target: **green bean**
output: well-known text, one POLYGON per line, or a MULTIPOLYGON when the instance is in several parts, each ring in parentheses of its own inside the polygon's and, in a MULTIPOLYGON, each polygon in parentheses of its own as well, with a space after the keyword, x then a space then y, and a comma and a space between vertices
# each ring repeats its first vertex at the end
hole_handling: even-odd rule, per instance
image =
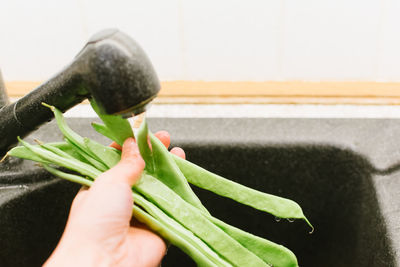
POLYGON ((85 157, 84 157, 78 152, 77 151, 76 147, 67 141, 63 142, 59 142, 49 143, 47 144, 57 148, 58 148, 63 151, 70 155, 74 158, 85 163, 90 164, 89 161, 87 161, 85 157))
POLYGON ((60 130, 67 139, 72 143, 81 147, 84 147, 84 141, 82 137, 70 129, 65 120, 62 114, 63 113, 53 106, 44 103, 41 104, 49 108, 53 113, 57 122, 57 124, 60 130))
POLYGON ((99 170, 103 172, 107 170, 108 169, 106 165, 102 162, 98 161, 97 159, 93 158, 80 147, 76 144, 72 142, 68 139, 65 139, 68 144, 72 146, 75 152, 77 153, 87 161, 90 165, 99 170))
MULTIPOLYGON (((178 247, 189 256, 196 262, 198 266, 211 267, 228 266, 232 266, 227 263, 224 265, 220 264, 220 265, 215 264, 211 259, 205 255, 201 253, 198 247, 194 246, 180 235, 174 233, 171 228, 169 224, 162 224, 161 222, 156 220, 146 212, 134 205, 133 208, 133 216, 141 222, 146 224, 150 229, 156 232, 164 238, 168 240, 174 245, 178 247)), ((192 237, 196 238, 195 236, 192 237)))
POLYGON ((90 139, 82 137, 70 129, 66 123, 64 118, 61 112, 57 108, 47 105, 51 110, 52 110, 55 116, 58 125, 65 137, 69 140, 71 144, 78 148, 76 151, 94 166, 100 170, 104 171, 116 165, 120 159, 120 153, 116 150, 110 147, 104 146, 90 139))
MULTIPOLYGON (((7 152, 7 155, 21 158, 38 162, 43 163, 51 163, 48 161, 43 159, 39 156, 34 153, 27 148, 23 146, 18 146, 11 149, 11 150, 7 152)), ((55 148, 59 150, 68 154, 69 154, 69 156, 63 155, 67 157, 71 156, 76 159, 82 162, 87 163, 83 157, 82 157, 77 153, 73 150, 72 146, 67 143, 63 142, 54 142, 56 143, 51 143, 43 144, 44 147, 49 150, 52 150, 52 148, 55 148)))
POLYGON ((40 143, 39 146, 48 150, 62 157, 71 159, 75 159, 76 158, 66 152, 57 147, 53 146, 50 144, 46 144, 40 143))
POLYGON ((105 125, 92 122, 91 124, 94 129, 94 130, 108 138, 113 141, 118 139, 116 138, 113 134, 105 125))
POLYGON ((180 224, 168 216, 161 210, 155 205, 134 191, 133 196, 136 203, 141 206, 151 215, 160 222, 164 222, 166 226, 171 232, 175 233, 175 238, 168 239, 172 244, 176 245, 189 255, 201 266, 232 266, 223 259, 209 247, 200 239, 191 232, 186 229, 180 224), (176 237, 179 237, 185 241, 183 246, 176 243, 176 237))
MULTIPOLYGON (((62 112, 53 106, 51 106, 45 103, 41 103, 46 107, 50 108, 54 115, 57 122, 57 124, 60 130, 68 141, 72 144, 81 149, 79 151, 83 157, 85 153, 86 154, 97 161, 105 165, 101 158, 86 147, 84 138, 82 137, 78 134, 73 131, 67 124, 63 116, 62 112)), ((85 157, 91 164, 96 165, 96 163, 94 163, 87 157, 85 157)), ((95 143, 97 142, 93 141, 91 142, 95 143)), ((101 169, 104 170, 104 168, 101 169)))
POLYGON ((84 175, 86 175, 93 179, 94 179, 102 173, 98 170, 90 165, 81 162, 75 159, 66 159, 61 157, 54 153, 42 148, 31 145, 18 137, 18 139, 22 144, 24 146, 45 160, 78 172, 84 175))
POLYGON ((91 181, 85 178, 78 175, 66 173, 57 169, 53 168, 47 164, 43 164, 42 166, 48 171, 54 175, 62 178, 71 182, 77 183, 82 185, 90 187, 92 185, 93 181, 91 181))
POLYGON ((143 175, 139 182, 133 187, 150 200, 158 205, 161 209, 199 237, 234 266, 256 266, 258 267, 269 266, 254 254, 228 235, 222 230, 207 219, 200 210, 185 201, 167 186, 155 178, 150 175, 143 175))
POLYGON ((42 163, 50 163, 50 161, 44 159, 33 152, 26 147, 22 146, 18 146, 13 148, 7 152, 7 155, 16 157, 42 163))
POLYGON ((128 121, 124 119, 120 116, 118 116, 103 114, 94 100, 90 100, 90 103, 92 107, 104 123, 107 128, 109 133, 116 139, 112 139, 121 146, 122 146, 124 141, 128 138, 134 136, 132 129, 128 121))
POLYGON ((85 147, 93 153, 97 155, 102 159, 102 163, 104 163, 108 168, 112 168, 114 166, 120 161, 121 155, 120 151, 111 147, 105 146, 98 143, 88 138, 84 138, 85 147))
MULTIPOLYGON (((118 163, 120 159, 120 154, 117 150, 110 147, 103 146, 99 144, 93 143, 90 139, 84 138, 84 142, 86 146, 94 153, 96 153, 104 159, 102 163, 95 160, 97 159, 90 158, 90 156, 84 153, 79 154, 81 149, 74 147, 74 145, 71 145, 80 156, 86 158, 84 159, 89 159, 90 164, 97 169, 101 171, 105 171, 118 163), (104 166, 104 162, 107 166, 104 166)), ((49 144, 42 144, 41 146, 54 153, 62 157, 72 159, 76 159, 75 157, 62 150, 57 147, 53 146, 49 144)))
POLYGON ((75 152, 72 146, 65 141, 63 142, 51 142, 46 144, 56 147, 73 156, 75 152))
POLYGON ((170 154, 168 151, 158 138, 157 138, 151 133, 149 133, 154 161, 155 171, 154 173, 157 178, 174 191, 181 197, 186 201, 196 207, 208 213, 208 212, 201 202, 191 189, 184 176, 174 161, 170 156, 170 154))
POLYGON ((230 225, 218 219, 207 214, 204 215, 212 222, 219 227, 230 236, 256 255, 260 258, 266 263, 272 266, 277 267, 294 267, 298 266, 297 258, 292 251, 283 246, 257 236, 251 234, 240 229, 230 225))
POLYGON ((261 192, 234 182, 217 175, 206 170, 186 160, 171 154, 173 158, 188 181, 192 184, 199 187, 213 192, 217 194, 231 199, 254 208, 271 214, 277 217, 283 218, 302 219, 306 221, 309 226, 313 229, 313 227, 304 214, 300 206, 295 202, 291 200, 276 196, 261 192))
MULTIPOLYGON (((121 153, 116 149, 102 145, 88 138, 84 138, 75 133, 73 138, 76 140, 81 140, 78 142, 74 142, 67 138, 66 137, 66 141, 69 146, 74 152, 87 161, 93 166, 99 170, 104 171, 114 166, 119 162, 121 153), (91 155, 96 155, 96 157, 91 157, 91 155), (101 161, 98 159, 101 158, 101 161)), ((67 128, 65 120, 59 120, 58 122, 64 129, 68 129, 67 128)), ((65 156, 68 157, 68 155, 65 156)))
POLYGON ((156 171, 155 170, 154 164, 155 166, 153 155, 151 150, 148 144, 148 129, 147 124, 145 119, 144 119, 141 124, 136 134, 136 138, 140 153, 146 164, 145 167, 146 170, 152 173, 156 171))
POLYGON ((179 235, 175 235, 171 233, 172 231, 169 225, 164 225, 145 212, 141 209, 134 205, 133 210, 133 216, 141 222, 146 224, 150 229, 156 232, 164 238, 170 241, 174 245, 178 247, 189 256, 196 262, 198 266, 205 267, 232 266, 230 264, 222 265, 217 265, 208 257, 199 252, 199 249, 190 243, 179 235))

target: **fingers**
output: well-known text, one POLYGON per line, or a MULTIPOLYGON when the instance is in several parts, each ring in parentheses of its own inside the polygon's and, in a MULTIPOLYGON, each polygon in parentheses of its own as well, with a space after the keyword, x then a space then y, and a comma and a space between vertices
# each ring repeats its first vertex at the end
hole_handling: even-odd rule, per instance
MULTIPOLYGON (((154 134, 162 143, 163 143, 166 148, 168 148, 170 144, 170 136, 168 132, 166 131, 160 131, 154 134)), ((119 150, 123 149, 121 147, 121 146, 116 143, 117 142, 112 142, 109 146, 119 150)))
POLYGON ((167 150, 170 145, 170 134, 166 131, 160 131, 156 133, 155 132, 155 136, 164 144, 164 146, 167 148, 167 150))
MULTIPOLYGON (((170 145, 170 136, 168 132, 166 131, 160 131, 155 134, 155 135, 164 145, 167 148, 167 150, 170 145)), ((183 149, 178 147, 173 147, 170 152, 184 159, 186 158, 185 155, 185 153, 183 149)))
POLYGON ((175 147, 169 151, 173 154, 175 154, 177 156, 183 158, 181 159, 185 159, 186 158, 185 153, 183 149, 179 147, 175 147))
POLYGON ((133 138, 128 138, 123 145, 121 159, 119 163, 115 167, 117 168, 112 168, 118 178, 121 182, 125 182, 132 186, 139 179, 142 172, 145 166, 145 163, 140 154, 138 146, 133 138))
MULTIPOLYGON (((170 135, 167 131, 158 131, 158 132, 154 134, 163 144, 167 149, 170 145, 171 140, 170 135)), ((170 152, 175 155, 180 157, 184 159, 186 158, 185 153, 183 149, 178 147, 173 147, 170 152)), ((121 147, 117 144, 114 141, 110 146, 115 148, 121 150, 121 147)))

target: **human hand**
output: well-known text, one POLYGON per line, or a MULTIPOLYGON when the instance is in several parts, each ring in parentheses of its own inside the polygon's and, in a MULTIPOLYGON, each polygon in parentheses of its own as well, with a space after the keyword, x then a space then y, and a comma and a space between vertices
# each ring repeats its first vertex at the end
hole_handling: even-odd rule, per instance
MULTIPOLYGON (((89 189, 85 188, 81 189, 73 201, 65 230, 57 247, 44 266, 73 266, 77 267, 84 266, 126 266, 145 267, 158 266, 166 252, 166 244, 161 238, 143 225, 131 219, 133 201, 131 188, 138 180, 144 168, 145 164, 141 157, 136 143, 133 138, 128 138, 123 144, 121 161, 115 166, 98 177, 89 189)), ((168 149, 170 143, 170 137, 167 131, 162 131, 155 134, 168 149)), ((182 149, 177 147, 170 151, 174 154, 185 159, 185 154, 182 149)), ((113 143, 113 147, 120 149, 121 147, 113 143)))

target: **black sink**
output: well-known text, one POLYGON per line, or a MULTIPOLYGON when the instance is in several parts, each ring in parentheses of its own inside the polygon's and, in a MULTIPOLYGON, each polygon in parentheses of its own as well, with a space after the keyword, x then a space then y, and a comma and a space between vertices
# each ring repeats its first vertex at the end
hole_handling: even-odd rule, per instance
MULTIPOLYGON (((189 160, 218 174, 256 189, 292 199, 298 202, 315 228, 315 233, 309 234, 310 228, 302 221, 290 222, 286 220, 277 221, 274 217, 237 204, 231 200, 222 198, 195 187, 196 192, 213 215, 245 230, 284 245, 291 249, 297 256, 301 266, 399 266, 400 236, 397 231, 400 226, 400 129, 398 120, 339 119, 149 119, 149 124, 153 131, 164 129, 170 131, 174 144, 183 147, 189 160)), ((0 166, 0 266, 38 266, 44 262, 56 245, 64 227, 70 204, 79 187, 51 176, 30 162, 13 160, 0 166)), ((162 266, 196 266, 193 262, 177 249, 171 247, 162 266)), ((106 143, 107 141, 89 129, 89 123, 94 119, 69 119, 70 126, 82 134, 106 143)), ((42 127, 27 139, 37 138, 46 141, 62 140, 53 122, 42 127)))

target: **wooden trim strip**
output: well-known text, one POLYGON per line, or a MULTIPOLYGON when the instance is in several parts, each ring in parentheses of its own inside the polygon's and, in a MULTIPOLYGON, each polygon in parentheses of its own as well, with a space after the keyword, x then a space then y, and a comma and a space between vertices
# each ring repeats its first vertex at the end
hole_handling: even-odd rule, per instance
POLYGON ((160 95, 173 96, 185 96, 189 95, 204 96, 291 96, 333 97, 400 97, 400 83, 364 82, 314 82, 290 81, 242 82, 244 81, 232 82, 221 81, 213 82, 191 81, 171 81, 171 82, 162 82, 163 90, 160 95))
POLYGON ((334 105, 342 104, 345 105, 400 105, 400 98, 382 98, 378 97, 368 98, 339 97, 268 97, 163 97, 161 96, 156 98, 153 102, 157 104, 299 104, 334 105))
MULTIPOLYGON (((221 81, 208 82, 200 81, 163 81, 160 93, 155 102, 160 103, 212 104, 313 104, 363 104, 386 105, 400 105, 400 83, 372 82, 319 82, 285 81, 248 82, 242 81, 235 82, 221 81)), ((10 97, 21 97, 38 86, 41 82, 21 81, 16 81, 12 82, 6 82, 6 87, 10 97)))

